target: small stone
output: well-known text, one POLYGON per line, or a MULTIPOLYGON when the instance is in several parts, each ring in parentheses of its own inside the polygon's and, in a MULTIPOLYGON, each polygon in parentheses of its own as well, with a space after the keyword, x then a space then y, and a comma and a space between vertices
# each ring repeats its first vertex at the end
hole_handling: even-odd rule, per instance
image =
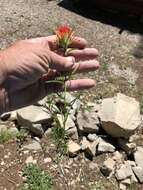
POLYGON ((98 139, 99 137, 95 134, 89 134, 87 137, 89 141, 93 142, 94 141, 98 139))
POLYGON ((27 145, 23 146, 23 149, 25 149, 37 151, 42 149, 40 143, 34 140, 33 141, 33 142, 27 145))
POLYGON ((118 140, 118 144, 121 149, 123 150, 129 155, 135 152, 136 150, 136 144, 134 143, 129 143, 127 139, 119 138, 118 140))
POLYGON ((3 160, 0 164, 2 166, 6 165, 5 164, 5 162, 3 160))
POLYGON ((89 141, 87 140, 85 136, 84 135, 81 141, 81 148, 83 151, 86 150, 89 145, 89 141))
POLYGON ((89 142, 87 145, 87 149, 86 147, 85 152, 89 154, 89 155, 93 157, 94 155, 95 157, 97 146, 99 143, 99 139, 95 140, 97 141, 89 142))
POLYGON ((71 140, 68 142, 68 152, 71 157, 76 156, 81 149, 81 146, 71 140))
POLYGON ((137 147, 137 149, 135 153, 134 152, 134 157, 136 165, 142 168, 143 168, 143 148, 141 147, 137 147))
POLYGON ((37 160, 34 160, 32 156, 29 156, 26 160, 25 162, 27 165, 33 163, 31 164, 36 164, 37 162, 37 160))
POLYGON ((132 176, 132 171, 131 167, 128 162, 125 162, 125 164, 122 164, 120 168, 121 169, 116 170, 115 177, 116 175, 117 180, 120 180, 118 181, 123 180, 127 178, 132 176))
POLYGON ((134 161, 128 160, 127 161, 131 167, 135 167, 136 165, 136 163, 134 161))
POLYGON ((119 189, 122 190, 126 190, 127 189, 126 185, 125 185, 121 183, 119 185, 119 189))
POLYGON ((113 158, 114 162, 115 160, 118 165, 122 163, 123 163, 123 157, 121 153, 117 151, 116 150, 113 154, 112 160, 113 158))
POLYGON ((131 182, 130 178, 128 178, 126 179, 121 181, 121 183, 127 186, 128 186, 132 183, 131 182))
POLYGON ((96 169, 97 171, 98 167, 98 164, 96 163, 91 162, 90 164, 89 162, 89 169, 94 170, 96 169))
POLYGON ((134 167, 132 168, 135 175, 138 179, 140 183, 143 183, 143 168, 142 168, 138 166, 136 167, 134 167))
POLYGON ((49 157, 45 158, 44 159, 44 163, 51 163, 52 161, 53 160, 49 157))
POLYGON ((103 166, 100 168, 102 173, 103 173, 103 175, 107 177, 111 177, 114 172, 115 165, 116 163, 113 159, 109 158, 105 161, 104 160, 103 166))
POLYGON ((109 143, 105 141, 102 139, 99 141, 98 148, 98 152, 101 153, 114 152, 115 151, 115 147, 109 143))
POLYGON ((99 126, 100 122, 97 114, 95 111, 96 110, 92 110, 88 111, 86 110, 82 112, 80 111, 78 112, 77 117, 77 122, 79 130, 82 133, 95 133, 99 131, 99 126))
POLYGON ((44 135, 45 137, 49 137, 50 136, 52 132, 52 128, 48 128, 45 132, 44 135))

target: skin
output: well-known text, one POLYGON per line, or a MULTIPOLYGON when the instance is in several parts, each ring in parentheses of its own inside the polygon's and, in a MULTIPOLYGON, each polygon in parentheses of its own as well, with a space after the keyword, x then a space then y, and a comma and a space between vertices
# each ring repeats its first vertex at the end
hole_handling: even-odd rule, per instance
MULTIPOLYGON (((86 48, 87 44, 86 40, 79 37, 75 37, 71 46, 72 50, 69 52, 67 57, 62 56, 58 48, 56 36, 52 36, 44 37, 26 40, 19 41, 4 50, 0 51, 0 113, 7 111, 9 111, 29 105, 30 105, 41 99, 47 95, 54 92, 59 92, 63 90, 63 86, 62 84, 46 82, 47 81, 53 80, 59 75, 64 75, 68 72, 74 71, 74 73, 85 72, 93 71, 99 68, 99 64, 96 60, 98 53, 97 49, 91 48, 86 48), (93 61, 87 62, 85 61, 89 59, 93 61)), ((91 79, 78 79, 76 80, 71 80, 66 82, 67 90, 70 91, 88 89, 95 86, 95 81, 91 79)))

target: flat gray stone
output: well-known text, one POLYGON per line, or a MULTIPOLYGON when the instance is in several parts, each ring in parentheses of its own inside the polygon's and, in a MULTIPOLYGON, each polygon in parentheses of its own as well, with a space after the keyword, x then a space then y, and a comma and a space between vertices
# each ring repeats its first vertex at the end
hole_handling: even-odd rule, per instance
POLYGON ((33 105, 17 110, 17 114, 18 124, 22 126, 31 126, 32 123, 36 124, 39 123, 37 124, 41 123, 39 124, 45 123, 43 124, 48 123, 49 123, 49 119, 51 122, 51 113, 49 113, 47 109, 40 107, 42 106, 36 106, 33 105))
POLYGON ((108 159, 104 161, 103 166, 100 168, 102 173, 103 173, 103 175, 107 177, 111 177, 111 176, 114 172, 116 162, 112 159, 110 158, 108 158, 108 159))
POLYGON ((99 126, 100 122, 97 114, 94 110, 92 111, 93 110, 88 111, 86 110, 84 111, 79 111, 77 115, 77 122, 79 130, 82 133, 97 133, 99 130, 99 126))
POLYGON ((98 152, 101 153, 114 152, 115 152, 115 147, 111 144, 107 142, 102 139, 100 139, 98 146, 98 152))
POLYGON ((28 144, 29 145, 24 145, 23 148, 24 149, 36 151, 42 150, 40 143, 34 140, 33 139, 32 143, 28 144))
POLYGON ((125 162, 125 164, 122 164, 120 168, 121 169, 116 170, 116 171, 115 175, 118 181, 120 181, 128 178, 131 177, 133 172, 132 173, 132 169, 128 162, 125 162))
POLYGON ((135 153, 134 154, 134 159, 136 163, 136 165, 142 168, 143 168, 143 148, 141 147, 137 147, 137 149, 135 153))
POLYGON ((136 166, 138 167, 134 167, 132 168, 135 175, 141 184, 142 182, 143 184, 143 168, 136 166))

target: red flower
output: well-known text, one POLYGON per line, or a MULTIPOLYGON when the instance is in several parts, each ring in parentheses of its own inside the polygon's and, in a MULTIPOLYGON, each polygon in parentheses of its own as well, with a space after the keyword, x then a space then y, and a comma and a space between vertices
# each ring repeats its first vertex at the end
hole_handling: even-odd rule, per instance
POLYGON ((56 33, 58 39, 59 47, 63 48, 65 51, 66 51, 69 46, 72 42, 73 38, 73 33, 74 33, 73 29, 66 25, 58 27, 55 33, 56 33))

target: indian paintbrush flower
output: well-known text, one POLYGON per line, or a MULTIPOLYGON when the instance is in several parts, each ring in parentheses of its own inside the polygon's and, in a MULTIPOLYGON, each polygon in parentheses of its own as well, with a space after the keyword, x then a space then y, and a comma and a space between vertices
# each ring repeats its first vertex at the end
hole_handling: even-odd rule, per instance
POLYGON ((74 32, 72 28, 66 25, 65 25, 58 27, 55 32, 56 33, 59 46, 59 48, 63 48, 65 53, 66 53, 67 50, 72 43, 73 38, 74 34, 74 32))

